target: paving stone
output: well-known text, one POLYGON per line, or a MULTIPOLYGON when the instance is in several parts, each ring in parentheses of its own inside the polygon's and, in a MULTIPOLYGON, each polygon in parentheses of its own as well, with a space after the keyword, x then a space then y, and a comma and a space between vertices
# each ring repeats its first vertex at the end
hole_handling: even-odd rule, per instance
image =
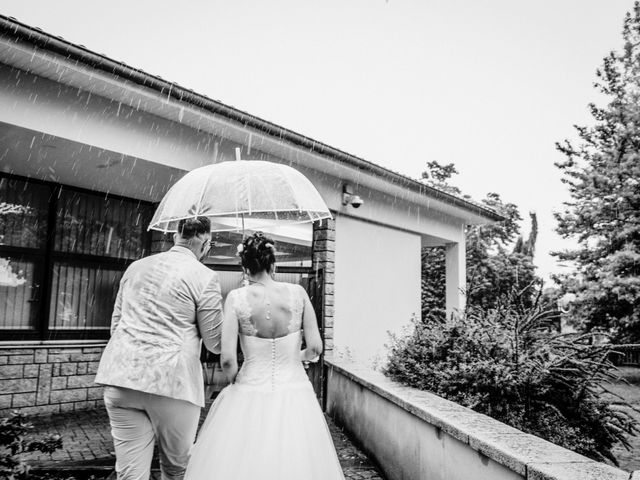
POLYGON ((25 355, 13 355, 9 356, 9 364, 29 364, 34 363, 34 358, 33 351, 31 354, 25 355))
POLYGON ((88 388, 87 390, 88 400, 99 400, 103 398, 104 391, 104 387, 98 386, 96 387, 88 388))
POLYGON ((74 362, 91 361, 99 361, 101 357, 102 353, 73 353, 75 354, 71 354, 70 360, 74 362))
POLYGON ((38 377, 39 375, 39 368, 40 368, 38 364, 29 364, 24 366, 24 377, 27 378, 38 377))
POLYGON ((95 375, 78 375, 72 376, 68 378, 67 387, 70 388, 83 388, 92 387, 95 385, 94 381, 95 375))
POLYGON ((68 362, 70 363, 62 363, 60 366, 60 375, 64 376, 68 376, 75 375, 77 370, 77 363, 73 362, 68 362))
POLYGON ((5 393, 15 393, 32 392, 36 391, 37 387, 37 379, 33 378, 26 379, 10 379, 6 380, 0 379, 0 392, 5 393))
POLYGON ((45 405, 49 403, 49 399, 51 388, 52 368, 53 368, 51 364, 41 364, 39 371, 38 383, 37 404, 40 405, 45 405))
POLYGON ((35 405, 36 399, 36 395, 35 391, 30 393, 22 393, 13 395, 12 404, 12 408, 26 407, 35 405))
POLYGON ((75 389, 55 390, 50 393, 51 403, 77 402, 86 400, 87 393, 85 388, 80 389, 75 389))
POLYGON ((6 365, 0 366, 0 378, 6 379, 10 379, 23 378, 23 365, 19 364, 20 365, 6 365))
POLYGON ((47 359, 47 353, 48 353, 46 349, 39 349, 35 350, 35 363, 46 363, 47 359))
POLYGON ((3 351, 8 355, 10 356, 23 355, 31 355, 35 352, 33 348, 19 349, 21 348, 11 348, 3 351))
POLYGON ((98 369, 99 364, 100 362, 98 361, 94 361, 96 362, 87 362, 87 374, 96 374, 98 369))
POLYGON ((4 395, 0 395, 0 409, 7 409, 11 407, 12 398, 12 394, 2 394, 4 395))
MULTIPOLYGON (((113 445, 108 418, 106 412, 103 407, 90 410, 67 412, 31 418, 36 436, 55 434, 61 435, 64 447, 52 455, 35 452, 27 454, 24 459, 33 465, 48 465, 52 463, 62 466, 75 462, 90 461, 94 464, 113 465, 115 461, 113 445)), ((327 417, 327 420, 346 480, 386 480, 380 472, 374 463, 350 441, 346 434, 327 417)), ((202 410, 200 424, 202 424, 212 402, 208 402, 206 408, 202 410)), ((150 478, 160 480, 160 472, 154 469, 150 478)))
POLYGON ((87 348, 83 348, 82 352, 86 354, 96 354, 94 353, 102 354, 104 347, 85 347, 87 348))
POLYGON ((59 376, 57 377, 53 377, 50 384, 51 386, 51 390, 64 390, 67 386, 67 381, 69 377, 63 376, 59 376))
POLYGON ((52 353, 50 352, 48 356, 48 362, 51 363, 69 362, 71 357, 71 354, 67 352, 68 353, 52 353))

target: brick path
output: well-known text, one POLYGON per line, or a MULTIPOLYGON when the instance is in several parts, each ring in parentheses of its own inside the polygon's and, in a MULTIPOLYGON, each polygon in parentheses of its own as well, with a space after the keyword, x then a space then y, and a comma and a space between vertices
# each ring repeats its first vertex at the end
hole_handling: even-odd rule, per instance
MULTIPOLYGON (((105 477, 113 469, 114 461, 113 446, 106 412, 102 409, 81 411, 31 418, 38 435, 57 434, 63 437, 64 448, 56 452, 51 456, 42 454, 30 454, 24 458, 35 466, 68 470, 90 468, 105 472, 105 477)), ((353 444, 343 432, 327 417, 334 442, 346 479, 353 480, 385 480, 369 458, 357 448, 353 444)), ((152 479, 160 479, 156 459, 152 473, 152 479)), ((208 409, 203 409, 202 422, 208 409)))

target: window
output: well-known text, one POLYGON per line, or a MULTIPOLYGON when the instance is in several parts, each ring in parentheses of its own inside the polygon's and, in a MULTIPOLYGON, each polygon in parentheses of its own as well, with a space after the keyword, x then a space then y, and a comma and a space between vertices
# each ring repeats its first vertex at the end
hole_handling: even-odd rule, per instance
MULTIPOLYGON (((311 223, 302 224, 275 226, 269 229, 265 229, 264 233, 275 241, 278 268, 287 267, 311 267, 313 227, 311 223)), ((213 246, 205 260, 205 264, 215 267, 227 265, 239 265, 237 254, 237 245, 242 242, 242 234, 238 232, 217 232, 212 235, 213 246)), ((246 235, 254 233, 248 229, 246 235)))
POLYGON ((107 338, 115 296, 123 272, 130 263, 148 253, 150 237, 145 231, 154 209, 149 203, 57 185, 8 176, 0 176, 0 339, 85 339, 107 338))

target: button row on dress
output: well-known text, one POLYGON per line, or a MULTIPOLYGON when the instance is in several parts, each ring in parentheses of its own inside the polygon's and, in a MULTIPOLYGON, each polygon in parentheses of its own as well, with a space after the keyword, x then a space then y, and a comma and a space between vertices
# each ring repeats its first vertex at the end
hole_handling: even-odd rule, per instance
POLYGON ((275 339, 272 339, 272 354, 271 375, 271 383, 272 391, 275 387, 275 370, 276 352, 275 339))

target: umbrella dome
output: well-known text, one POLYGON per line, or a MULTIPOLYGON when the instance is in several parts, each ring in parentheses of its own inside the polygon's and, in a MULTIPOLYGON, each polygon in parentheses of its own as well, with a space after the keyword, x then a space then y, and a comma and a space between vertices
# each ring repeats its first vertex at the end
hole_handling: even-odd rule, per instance
POLYGON ((176 232, 179 220, 204 216, 210 217, 212 224, 212 231, 221 231, 258 230, 281 223, 305 223, 332 217, 328 207, 312 183, 300 172, 289 166, 265 161, 251 160, 241 160, 223 162, 202 167, 192 170, 174 184, 161 201, 148 228, 165 232, 176 232))

